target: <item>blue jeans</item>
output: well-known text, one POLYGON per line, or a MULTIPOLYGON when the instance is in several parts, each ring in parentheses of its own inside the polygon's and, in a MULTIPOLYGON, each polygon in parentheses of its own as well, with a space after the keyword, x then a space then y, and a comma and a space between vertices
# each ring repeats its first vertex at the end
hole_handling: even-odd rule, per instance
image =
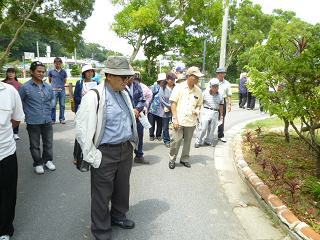
POLYGON ((163 140, 164 144, 170 144, 169 126, 170 118, 162 118, 162 122, 163 134, 163 140))
POLYGON ((65 91, 60 91, 62 92, 54 92, 54 97, 52 103, 52 107, 51 118, 54 123, 56 120, 56 108, 57 100, 59 100, 60 111, 59 116, 59 121, 65 120, 64 113, 65 109, 66 95, 65 91))
POLYGON ((139 157, 143 156, 144 152, 143 154, 143 140, 144 128, 140 122, 139 120, 135 121, 137 122, 137 130, 139 141, 138 148, 134 150, 135 153, 137 157, 139 157))
POLYGON ((53 159, 53 153, 52 149, 53 143, 53 130, 51 122, 50 123, 42 124, 30 125, 32 124, 27 124, 27 129, 29 137, 30 147, 31 154, 34 162, 33 167, 45 164, 48 161, 52 161, 53 159), (43 148, 42 154, 41 156, 40 143, 40 137, 41 135, 43 145, 42 150, 43 148))

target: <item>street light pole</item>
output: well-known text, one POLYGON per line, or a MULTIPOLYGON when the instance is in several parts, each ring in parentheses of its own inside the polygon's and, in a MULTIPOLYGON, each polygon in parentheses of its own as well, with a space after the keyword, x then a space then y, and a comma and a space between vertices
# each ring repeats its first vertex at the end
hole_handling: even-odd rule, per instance
MULTIPOLYGON (((221 43, 220 54, 220 58, 219 67, 225 67, 226 52, 227 34, 228 27, 229 9, 229 5, 227 2, 227 0, 224 0, 224 7, 225 11, 222 24, 222 32, 221 43)), ((231 0, 230 0, 230 4, 231 2, 231 0)))

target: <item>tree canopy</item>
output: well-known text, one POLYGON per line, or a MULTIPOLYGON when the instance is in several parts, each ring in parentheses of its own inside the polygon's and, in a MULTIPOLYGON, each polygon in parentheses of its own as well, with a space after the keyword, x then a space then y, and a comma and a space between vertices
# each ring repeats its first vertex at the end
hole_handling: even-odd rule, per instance
POLYGON ((250 72, 251 81, 249 86, 255 95, 261 100, 264 107, 272 114, 276 115, 290 123, 290 124, 303 141, 307 144, 314 150, 318 157, 317 167, 318 175, 320 177, 320 143, 316 133, 320 122, 320 33, 320 23, 314 26, 293 17, 289 20, 285 18, 278 18, 273 24, 266 43, 264 44, 257 44, 248 52, 249 62, 247 67, 250 72), (301 119, 301 126, 297 126, 294 120, 301 119), (274 91, 267 91, 270 87, 274 91))
POLYGON ((88 17, 92 15, 94 0, 31 0, 3 0, 0 5, 0 28, 2 36, 12 37, 9 43, 5 49, 0 55, 0 66, 4 64, 5 60, 9 54, 20 33, 27 27, 27 28, 44 36, 51 37, 60 41, 67 50, 72 51, 81 38, 81 33, 85 27, 85 22, 88 17))

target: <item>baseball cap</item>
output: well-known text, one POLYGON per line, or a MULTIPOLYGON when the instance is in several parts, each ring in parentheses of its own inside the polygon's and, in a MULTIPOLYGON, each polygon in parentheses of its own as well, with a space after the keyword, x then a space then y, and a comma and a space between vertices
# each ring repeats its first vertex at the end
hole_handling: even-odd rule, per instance
POLYGON ((224 67, 220 67, 216 69, 216 73, 226 73, 226 69, 224 67))
POLYGON ((214 78, 209 81, 209 86, 211 87, 215 85, 219 85, 219 80, 216 78, 214 78))
POLYGON ((134 75, 133 69, 132 71, 129 64, 129 62, 126 57, 122 56, 109 56, 106 61, 106 66, 105 73, 107 74, 111 74, 121 76, 130 76, 134 75))
POLYGON ((177 77, 176 76, 174 73, 170 72, 169 72, 167 73, 166 74, 166 79, 170 79, 174 81, 177 77))
POLYGON ((194 75, 198 77, 201 77, 205 75, 201 73, 198 67, 193 66, 191 67, 187 70, 186 75, 194 75))

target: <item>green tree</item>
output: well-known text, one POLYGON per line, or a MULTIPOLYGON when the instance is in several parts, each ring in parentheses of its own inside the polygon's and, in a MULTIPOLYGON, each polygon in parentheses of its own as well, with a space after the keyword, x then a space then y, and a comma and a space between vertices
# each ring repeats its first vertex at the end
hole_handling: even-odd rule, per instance
POLYGON ((320 54, 320 24, 314 26, 293 17, 290 21, 279 17, 273 24, 267 41, 265 45, 258 44, 250 50, 248 71, 252 80, 249 86, 257 98, 261 100, 264 107, 272 114, 274 114, 285 120, 290 124, 301 139, 313 149, 317 156, 317 176, 320 177, 320 139, 317 135, 317 128, 319 127, 320 117, 320 62, 319 58, 320 54), (299 127, 294 123, 294 119, 300 119, 302 125, 299 127), (275 92, 268 92, 269 87, 273 88, 275 92))
MULTIPOLYGON (((181 0, 129 0, 124 6, 123 10, 115 15, 115 21, 112 26, 113 29, 119 37, 127 39, 129 44, 134 48, 130 58, 130 63, 134 60, 141 47, 144 48, 147 44, 152 45, 156 42, 162 42, 164 38, 160 39, 163 35, 168 35, 172 28, 172 24, 177 20, 184 10, 184 5, 185 1, 181 0)), ((124 1, 114 0, 113 4, 124 4, 124 1)))
POLYGON ((79 41, 81 37, 80 35, 85 26, 85 20, 92 14, 93 8, 94 0, 31 0, 5 0, 1 2, 0 7, 1 12, 0 15, 0 29, 2 33, 13 36, 6 48, 0 55, 0 67, 5 63, 6 59, 9 55, 12 48, 22 30, 27 26, 46 36, 54 36, 61 41, 66 49, 71 50, 74 48, 79 41))
POLYGON ((81 72, 80 67, 79 65, 75 64, 73 64, 71 68, 71 75, 74 77, 79 77, 81 72))

